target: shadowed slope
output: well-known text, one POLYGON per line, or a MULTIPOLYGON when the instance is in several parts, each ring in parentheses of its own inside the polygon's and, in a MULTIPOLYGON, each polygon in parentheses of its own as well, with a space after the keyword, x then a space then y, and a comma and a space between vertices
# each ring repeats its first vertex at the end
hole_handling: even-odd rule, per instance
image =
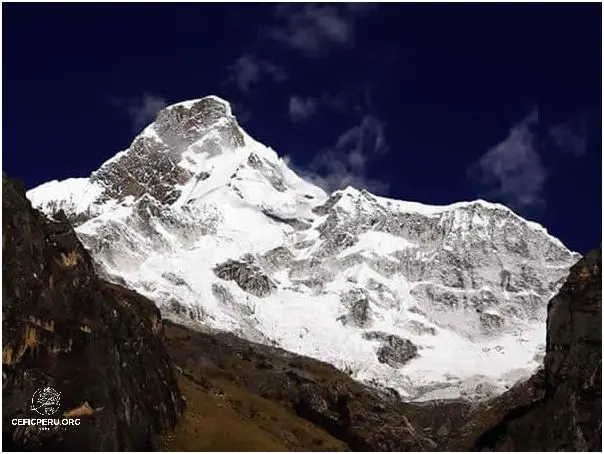
POLYGON ((21 185, 3 175, 3 331, 3 441, 5 449, 96 450, 144 450, 152 448, 154 433, 172 428, 183 408, 181 397, 164 345, 163 326, 159 311, 152 302, 132 291, 103 281, 96 277, 91 260, 66 219, 51 220, 32 208, 21 185), (60 407, 54 414, 43 417, 59 418, 81 416, 81 425, 74 427, 41 430, 35 426, 15 426, 10 423, 13 418, 41 418, 29 407, 35 390, 43 387, 51 387, 61 394, 60 407))

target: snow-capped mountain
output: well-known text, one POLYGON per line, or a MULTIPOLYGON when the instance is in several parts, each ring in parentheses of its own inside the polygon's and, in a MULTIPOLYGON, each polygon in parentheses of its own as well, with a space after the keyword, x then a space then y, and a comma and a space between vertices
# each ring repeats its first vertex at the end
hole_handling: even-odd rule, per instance
POLYGON ((240 128, 227 102, 212 96, 167 107, 130 145, 87 177, 49 182, 27 192, 34 205, 53 217, 62 209, 107 278, 129 286, 157 302, 166 316, 187 320, 207 328, 227 329, 249 339, 272 344, 332 363, 362 381, 393 388, 410 400, 495 393, 533 372, 542 357, 545 340, 546 305, 579 257, 537 224, 524 220, 506 207, 479 200, 439 207, 388 199, 349 187, 329 194, 297 176, 273 150, 255 141, 240 128))

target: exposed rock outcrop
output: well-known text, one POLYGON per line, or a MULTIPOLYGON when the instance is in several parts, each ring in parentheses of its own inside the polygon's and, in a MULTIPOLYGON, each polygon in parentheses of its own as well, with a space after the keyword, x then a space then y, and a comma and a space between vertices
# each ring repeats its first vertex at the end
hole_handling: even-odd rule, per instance
POLYGON ((341 296, 341 300, 347 309, 347 313, 337 318, 344 325, 350 325, 358 327, 368 327, 371 321, 369 302, 366 293, 363 289, 354 289, 342 295, 341 296))
POLYGON ((247 256, 240 260, 230 260, 218 265, 213 269, 216 276, 224 280, 234 280, 242 290, 259 297, 263 297, 268 295, 275 290, 276 286, 268 276, 254 263, 253 258, 247 256))
POLYGON ((284 247, 280 246, 272 249, 268 251, 264 254, 262 258, 266 265, 272 269, 281 269, 287 266, 289 266, 294 259, 293 253, 288 249, 284 247))
POLYGON ((172 428, 184 406, 164 344, 163 326, 159 311, 151 301, 127 289, 102 281, 96 276, 91 259, 61 212, 53 220, 32 209, 20 184, 3 175, 3 330, 3 448, 11 450, 29 449, 85 451, 94 450, 148 450, 154 447, 154 434, 172 428), (41 418, 31 408, 32 396, 39 388, 51 387, 60 394, 58 409, 44 418, 81 418, 78 427, 54 427, 49 431, 35 426, 12 425, 13 418, 41 418))
POLYGON ((274 221, 283 223, 289 225, 298 231, 310 229, 310 224, 301 220, 292 218, 286 218, 274 213, 267 209, 263 210, 263 212, 268 218, 274 221))
POLYGON ((122 199, 127 196, 132 196, 136 199, 147 193, 162 203, 172 204, 182 194, 174 186, 184 184, 192 177, 191 173, 179 165, 184 150, 203 140, 212 126, 218 133, 218 139, 213 138, 202 145, 198 144, 194 149, 212 150, 212 140, 218 140, 236 147, 243 147, 244 139, 227 105, 213 97, 207 97, 191 104, 183 103, 159 111, 153 133, 139 135, 132 144, 129 153, 124 153, 92 174, 91 181, 100 183, 104 188, 103 199, 122 199))
POLYGON ((572 267, 569 276, 559 293, 548 303, 547 340, 544 371, 539 374, 542 378, 537 397, 521 405, 515 405, 492 429, 485 432, 476 443, 476 449, 539 451, 601 451, 602 410, 601 389, 602 350, 601 246, 591 252, 572 267))
POLYGON ((400 367, 407 363, 414 358, 419 356, 417 346, 407 339, 400 338, 399 336, 391 335, 385 333, 373 331, 364 333, 364 337, 369 340, 381 341, 381 344, 377 351, 378 359, 380 363, 385 363, 394 368, 400 367))

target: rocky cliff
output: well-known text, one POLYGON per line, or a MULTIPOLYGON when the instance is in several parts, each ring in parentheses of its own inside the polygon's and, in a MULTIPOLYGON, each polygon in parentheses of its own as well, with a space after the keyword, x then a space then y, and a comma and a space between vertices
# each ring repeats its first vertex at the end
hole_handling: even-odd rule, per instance
POLYGON ((513 406, 497 425, 483 434, 476 444, 477 449, 512 451, 602 451, 601 433, 602 429, 602 328, 601 267, 602 263, 601 245, 572 267, 569 277, 559 292, 548 304, 547 338, 545 362, 537 395, 523 404, 513 406))
POLYGON ((154 434, 173 427, 184 407, 164 344, 164 331, 159 311, 152 302, 134 292, 103 281, 96 276, 91 259, 62 213, 51 219, 31 207, 20 184, 3 175, 3 299, 2 303, 3 383, 3 448, 13 450, 31 449, 84 451, 95 450, 148 450, 154 446, 154 434), (80 425, 56 426, 43 430, 38 426, 12 425, 13 419, 38 418, 80 419, 80 425), (41 413, 32 409, 32 397, 37 390, 49 387, 60 394, 55 407, 41 413))

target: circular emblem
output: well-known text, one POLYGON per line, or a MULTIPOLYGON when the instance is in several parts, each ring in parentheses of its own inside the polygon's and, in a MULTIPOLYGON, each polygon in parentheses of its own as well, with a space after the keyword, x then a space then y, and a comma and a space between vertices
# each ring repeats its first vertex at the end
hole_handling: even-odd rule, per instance
POLYGON ((33 394, 32 399, 31 409, 41 415, 48 416, 52 415, 59 409, 60 403, 60 393, 50 387, 43 388, 40 388, 33 394))

